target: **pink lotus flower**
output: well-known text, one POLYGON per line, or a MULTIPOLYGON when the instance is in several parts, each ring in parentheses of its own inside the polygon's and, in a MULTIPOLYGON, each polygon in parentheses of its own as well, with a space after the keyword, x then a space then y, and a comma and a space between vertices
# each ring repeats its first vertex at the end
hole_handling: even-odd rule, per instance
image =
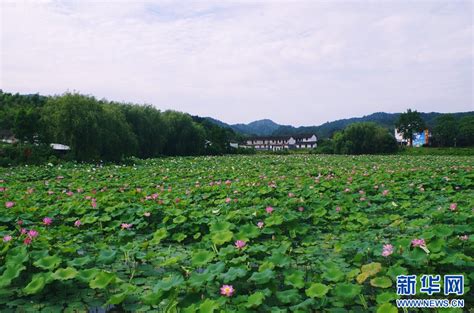
POLYGON ((15 204, 15 202, 11 201, 7 201, 6 203, 5 201, 5 206, 6 208, 10 208, 14 206, 15 204))
POLYGON ((364 193, 365 195, 365 191, 361 190, 359 190, 359 194, 363 195, 364 193))
POLYGON ((361 201, 365 201, 367 199, 365 197, 361 197, 360 200, 361 201))
POLYGON ((266 212, 269 214, 271 214, 274 210, 274 208, 270 206, 266 208, 266 212))
POLYGON ((54 191, 49 190, 47 193, 49 195, 55 194, 54 193, 54 191))
POLYGON ((350 190, 351 189, 347 188, 343 191, 346 193, 350 192, 350 190))
POLYGON ((30 237, 26 237, 24 240, 24 244, 27 245, 31 244, 32 240, 30 237))
POLYGON ((80 227, 82 224, 83 223, 79 220, 77 220, 74 222, 74 226, 76 227, 80 227))
POLYGON ((450 209, 451 211, 455 211, 457 208, 457 203, 451 203, 450 205, 450 209))
POLYGON ((232 285, 223 285, 220 289, 220 294, 227 297, 231 297, 234 293, 235 290, 234 289, 232 285))
POLYGON ((294 193, 290 193, 292 192, 288 193, 288 197, 292 198, 293 197, 295 196, 294 193))
POLYGON ((393 245, 389 244, 385 244, 387 245, 383 245, 383 247, 382 256, 387 257, 393 253, 393 245))
POLYGON ((304 207, 300 207, 299 206, 298 211, 303 212, 304 211, 304 207))
POLYGON ((339 207, 337 207, 335 208, 336 212, 340 212, 341 210, 341 208, 339 207))
POLYGON ((461 235, 463 236, 459 236, 459 239, 463 241, 467 241, 469 239, 468 235, 461 235))
POLYGON ((389 192, 389 190, 384 190, 382 194, 383 196, 387 196, 389 192))
POLYGON ((235 243, 236 248, 238 249, 242 249, 246 246, 246 242, 242 240, 237 240, 235 243))
POLYGON ((38 232, 38 231, 31 229, 33 230, 29 230, 28 232, 28 236, 31 238, 33 238, 37 237, 39 233, 38 232))
POLYGON ((260 229, 262 229, 264 226, 264 222, 260 221, 257 223, 257 227, 260 229))
POLYGON ((57 176, 58 181, 59 180, 64 179, 64 176, 57 176))
POLYGON ((146 217, 150 217, 151 215, 151 213, 149 212, 144 212, 144 216, 146 217))
POLYGON ((426 246, 425 240, 423 239, 413 239, 412 242, 411 241, 413 247, 417 247, 426 246))
POLYGON ((133 225, 134 224, 122 223, 121 226, 122 229, 130 229, 133 225))
POLYGON ((227 197, 225 200, 226 203, 230 203, 231 202, 231 198, 227 197))
POLYGON ((66 195, 71 196, 75 195, 74 194, 72 191, 68 191, 67 193, 66 191, 66 195))
POLYGON ((23 228, 21 228, 20 231, 21 234, 26 234, 27 233, 27 229, 23 228))
POLYGON ((2 192, 6 191, 6 188, 4 187, 0 187, 0 192, 2 192))
POLYGON ((8 235, 7 235, 3 237, 3 241, 6 242, 8 242, 12 240, 12 236, 8 235))
POLYGON ((43 218, 43 224, 48 226, 49 225, 52 223, 52 219, 48 217, 44 217, 46 218, 43 218))
POLYGON ((17 223, 18 225, 22 225, 23 224, 23 220, 18 220, 17 223))
POLYGON ((98 207, 97 206, 97 203, 95 198, 92 198, 91 202, 91 206, 94 208, 98 207))

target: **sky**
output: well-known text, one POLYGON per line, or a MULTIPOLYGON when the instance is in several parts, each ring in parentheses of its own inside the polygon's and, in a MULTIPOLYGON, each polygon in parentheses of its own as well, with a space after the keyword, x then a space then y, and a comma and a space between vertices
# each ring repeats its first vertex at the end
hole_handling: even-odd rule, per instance
POLYGON ((0 4, 0 89, 6 92, 33 93, 55 95, 74 91, 110 100, 153 105, 161 110, 171 109, 202 116, 210 116, 229 123, 247 123, 258 119, 269 118, 280 124, 303 125, 316 125, 333 120, 365 115, 375 112, 400 112, 410 108, 425 112, 458 112, 474 110, 473 88, 473 56, 474 50, 473 1, 438 1, 385 1, 230 1, 19 1, 2 0, 0 4))

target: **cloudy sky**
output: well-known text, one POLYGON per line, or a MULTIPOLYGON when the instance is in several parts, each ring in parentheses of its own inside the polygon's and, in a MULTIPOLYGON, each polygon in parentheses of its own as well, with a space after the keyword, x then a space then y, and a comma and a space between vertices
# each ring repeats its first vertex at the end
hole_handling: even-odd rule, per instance
POLYGON ((398 112, 410 107, 421 111, 453 112, 474 110, 473 91, 473 6, 472 1, 266 1, 119 1, 5 1, 1 2, 0 55, 0 88, 7 92, 59 94, 69 90, 111 100, 153 104, 162 110, 173 109, 203 116, 212 116, 229 123, 248 122, 263 118, 270 118, 281 124, 313 125, 340 118, 360 116, 378 111, 398 112))

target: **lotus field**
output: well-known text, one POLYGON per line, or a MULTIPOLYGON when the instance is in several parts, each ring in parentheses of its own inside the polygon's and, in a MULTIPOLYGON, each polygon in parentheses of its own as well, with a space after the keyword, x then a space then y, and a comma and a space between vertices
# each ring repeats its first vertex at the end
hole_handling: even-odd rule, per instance
MULTIPOLYGON (((464 292, 465 308, 472 307, 473 255, 474 161, 473 157, 342 156, 289 155, 170 158, 140 161, 133 165, 112 165, 102 166, 72 164, 0 169, 0 312, 85 312, 103 309, 120 312, 396 312, 397 295, 396 275, 464 274, 464 292)), ((440 294, 429 298, 457 298, 440 294)), ((448 312, 462 312, 461 308, 448 312)), ((429 297, 417 294, 417 298, 429 297)))

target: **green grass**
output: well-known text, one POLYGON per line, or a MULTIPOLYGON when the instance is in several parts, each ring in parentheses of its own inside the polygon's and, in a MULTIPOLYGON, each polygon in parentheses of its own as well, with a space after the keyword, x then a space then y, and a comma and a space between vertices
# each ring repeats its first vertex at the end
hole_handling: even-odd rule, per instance
POLYGON ((474 147, 446 147, 442 148, 438 147, 421 147, 407 148, 407 147, 400 150, 399 154, 406 155, 411 155, 415 156, 422 155, 447 155, 468 156, 474 156, 474 147))

